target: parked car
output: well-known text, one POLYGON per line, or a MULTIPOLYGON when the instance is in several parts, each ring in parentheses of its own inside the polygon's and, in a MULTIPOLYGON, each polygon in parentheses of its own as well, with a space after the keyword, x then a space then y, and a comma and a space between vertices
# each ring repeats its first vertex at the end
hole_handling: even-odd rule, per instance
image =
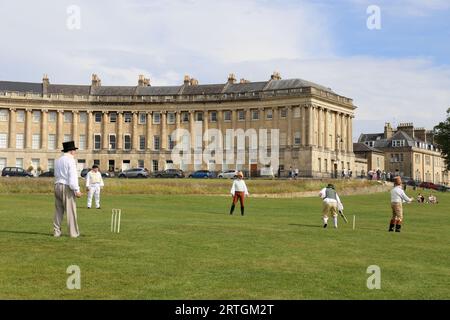
POLYGON ((419 187, 422 188, 438 190, 438 186, 431 182, 423 182, 421 183, 420 183, 419 187))
MULTIPOLYGON (((83 168, 80 174, 81 177, 84 178, 85 178, 87 174, 91 169, 92 168, 85 168, 84 170, 83 168)), ((102 177, 105 178, 111 177, 110 176, 110 174, 106 172, 101 172, 102 177)))
POLYGON ((183 171, 178 169, 166 169, 168 170, 158 171, 156 172, 152 175, 156 178, 184 178, 185 176, 183 171))
POLYGON ((440 184, 436 185, 438 191, 445 192, 446 192, 450 191, 450 187, 449 187, 445 185, 438 185, 440 184))
POLYGON ((2 171, 2 176, 10 177, 15 176, 29 177, 33 177, 33 174, 24 170, 23 168, 13 167, 5 167, 2 171))
POLYGON ((237 176, 238 171, 234 170, 227 170, 219 173, 217 177, 219 178, 232 179, 236 178, 237 176))
POLYGON ((54 172, 53 170, 49 170, 51 171, 44 172, 39 175, 39 177, 54 177, 54 172))
POLYGON ((120 172, 118 176, 120 178, 148 178, 149 176, 149 174, 147 170, 143 168, 134 168, 130 169, 120 172))
POLYGON ((198 170, 189 175, 189 178, 213 178, 214 176, 213 172, 212 172, 208 170, 198 170))

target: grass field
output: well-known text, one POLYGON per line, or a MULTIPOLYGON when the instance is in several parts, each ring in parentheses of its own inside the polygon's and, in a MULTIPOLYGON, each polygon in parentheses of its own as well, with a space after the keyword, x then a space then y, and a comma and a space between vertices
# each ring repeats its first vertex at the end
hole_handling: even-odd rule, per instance
POLYGON ((449 224, 450 194, 438 194, 440 203, 434 206, 414 204, 406 205, 404 230, 400 234, 388 233, 387 228, 390 216, 388 193, 342 197, 348 217, 357 216, 357 229, 353 231, 350 224, 346 225, 340 220, 339 230, 321 228, 321 200, 316 198, 278 199, 248 198, 246 216, 240 217, 238 207, 235 216, 228 216, 230 198, 174 195, 107 195, 102 198, 102 210, 86 210, 84 196, 79 202, 79 224, 82 235, 79 239, 52 238, 53 199, 51 195, 23 194, 0 195, 0 299, 296 299, 450 299, 450 228, 449 224), (81 290, 68 290, 66 268, 70 265, 78 265, 81 269, 81 290), (371 265, 378 265, 381 269, 381 290, 368 290, 366 268, 371 265), (120 234, 110 234, 111 208, 122 208, 122 229, 120 234))

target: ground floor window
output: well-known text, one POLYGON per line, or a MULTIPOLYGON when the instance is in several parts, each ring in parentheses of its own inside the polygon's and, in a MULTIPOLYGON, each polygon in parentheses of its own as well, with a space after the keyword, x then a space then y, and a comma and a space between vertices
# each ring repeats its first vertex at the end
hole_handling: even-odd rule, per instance
POLYGON ((16 167, 21 168, 23 168, 23 158, 16 158, 16 167))
POLYGON ((152 160, 152 169, 154 172, 159 171, 159 167, 158 160, 152 160))
POLYGON ((145 168, 145 164, 144 160, 138 160, 138 168, 145 168))
POLYGON ((6 166, 6 158, 0 158, 0 170, 3 170, 6 166))
POLYGON ((110 172, 114 172, 115 170, 115 160, 109 160, 108 163, 108 171, 110 172))

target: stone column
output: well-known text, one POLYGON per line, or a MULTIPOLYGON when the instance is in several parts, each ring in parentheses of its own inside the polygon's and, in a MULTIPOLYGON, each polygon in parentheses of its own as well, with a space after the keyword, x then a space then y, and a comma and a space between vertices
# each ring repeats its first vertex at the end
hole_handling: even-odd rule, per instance
POLYGON ((14 108, 10 108, 9 121, 9 148, 11 149, 15 149, 16 147, 16 109, 14 108))
POLYGON ((166 111, 161 111, 161 150, 163 151, 167 150, 168 146, 167 145, 167 116, 166 111))
POLYGON ((344 117, 345 115, 341 113, 340 116, 340 131, 341 137, 343 141, 342 146, 342 151, 346 151, 347 142, 346 141, 345 127, 343 126, 345 125, 344 121, 344 117))
POLYGON ((252 124, 252 118, 251 111, 252 110, 248 109, 246 110, 245 111, 245 128, 246 130, 251 128, 252 124))
POLYGON ((102 149, 107 150, 109 149, 109 138, 107 129, 108 119, 108 111, 103 111, 102 128, 102 149))
POLYGON ((132 149, 134 150, 138 150, 139 148, 139 143, 138 124, 138 113, 135 111, 133 111, 132 114, 132 149))
POLYGON ((232 124, 232 128, 235 129, 237 125, 237 112, 235 108, 234 110, 232 110, 231 118, 232 124))
POLYGON ((79 142, 79 131, 78 127, 79 121, 79 113, 76 109, 74 112, 73 110, 72 123, 72 140, 76 143, 74 144, 78 147, 79 142))
POLYGON ((323 109, 320 107, 317 108, 318 118, 318 124, 317 133, 318 141, 317 146, 319 147, 323 147, 324 143, 323 142, 323 135, 324 137, 323 130, 323 109))
POLYGON ((64 113, 64 110, 57 110, 57 124, 56 147, 57 150, 62 149, 62 144, 64 140, 64 129, 63 131, 64 121, 63 117, 64 113))
POLYGON ((353 148, 352 125, 352 121, 353 117, 349 115, 348 118, 348 139, 349 145, 348 150, 349 152, 353 152, 353 148))
POLYGON ((300 105, 301 119, 301 145, 304 146, 307 144, 307 134, 306 130, 307 122, 306 111, 306 107, 302 105, 301 107, 300 105))
POLYGON ((41 112, 41 147, 43 150, 47 150, 48 148, 48 111, 47 109, 43 109, 41 112))
POLYGON ((86 148, 87 150, 91 150, 94 149, 93 140, 92 128, 93 124, 93 115, 92 111, 87 111, 87 115, 86 134, 86 148))
POLYGON ((309 105, 307 111, 308 109, 308 117, 307 115, 308 121, 308 145, 311 146, 314 144, 314 135, 313 137, 314 131, 314 125, 313 110, 313 106, 311 105, 309 105))
MULTIPOLYGON (((262 108, 258 108, 259 112, 259 118, 260 116, 259 120, 260 124, 259 125, 259 129, 261 129, 265 128, 265 109, 261 107, 262 108)), ((259 132, 258 133, 259 135, 259 132)))
POLYGON ((147 112, 147 125, 146 129, 147 149, 149 150, 153 150, 153 143, 152 120, 152 112, 147 112))
POLYGON ((287 108, 287 123, 288 121, 287 130, 287 146, 290 147, 292 146, 292 115, 292 108, 293 107, 289 106, 287 108))
POLYGON ((335 131, 335 149, 336 151, 340 151, 340 141, 342 138, 341 136, 340 138, 339 117, 339 113, 337 112, 334 113, 335 131))
POLYGON ((204 111, 203 128, 204 132, 203 136, 205 137, 204 144, 205 148, 208 143, 209 135, 208 136, 209 124, 209 113, 206 109, 206 111, 204 111))
POLYGON ((195 149, 195 112, 192 110, 190 110, 189 113, 189 124, 190 130, 189 128, 190 133, 191 143, 191 150, 195 149))
POLYGON ((123 122, 124 124, 123 115, 123 111, 118 111, 117 114, 117 137, 117 150, 123 150, 124 145, 123 144, 123 122))
POLYGON ((32 135, 31 131, 32 121, 32 110, 30 109, 26 109, 26 113, 25 132, 25 149, 31 149, 32 145, 32 135))
POLYGON ((180 132, 179 134, 178 130, 181 129, 181 111, 176 111, 175 114, 176 119, 175 122, 176 137, 175 135, 176 141, 175 141, 177 144, 180 138, 180 132))
POLYGON ((328 122, 329 118, 328 109, 324 109, 324 139, 323 144, 326 149, 330 148, 329 147, 329 124, 328 122))

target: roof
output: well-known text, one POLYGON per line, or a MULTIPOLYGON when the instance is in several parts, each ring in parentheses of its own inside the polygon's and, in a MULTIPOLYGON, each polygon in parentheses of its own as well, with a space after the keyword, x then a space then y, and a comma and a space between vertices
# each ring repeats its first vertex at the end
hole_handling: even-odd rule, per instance
POLYGON ((90 93, 90 86, 86 85, 66 85, 54 84, 50 84, 48 87, 47 91, 49 94, 53 94, 74 95, 89 95, 90 93))
POLYGON ((136 87, 126 86, 93 86, 91 89, 91 93, 92 95, 103 96, 130 96, 135 95, 136 89, 136 87))
POLYGON ((5 91, 19 92, 30 93, 35 93, 42 94, 42 83, 19 82, 5 81, 0 81, 0 92, 5 91))
POLYGON ((186 85, 182 87, 182 92, 181 90, 180 94, 188 95, 215 94, 221 94, 225 86, 225 84, 211 84, 209 85, 186 85))
POLYGON ((366 145, 367 144, 361 143, 353 143, 353 151, 356 152, 373 152, 382 153, 384 152, 380 150, 366 145))
POLYGON ((369 134, 361 134, 358 140, 358 142, 364 142, 380 140, 384 138, 384 133, 373 133, 369 134))
POLYGON ((286 79, 284 80, 274 80, 270 81, 265 89, 266 90, 270 91, 271 90, 276 90, 291 89, 305 87, 314 87, 325 91, 332 92, 332 90, 330 89, 312 82, 301 79, 286 79))

